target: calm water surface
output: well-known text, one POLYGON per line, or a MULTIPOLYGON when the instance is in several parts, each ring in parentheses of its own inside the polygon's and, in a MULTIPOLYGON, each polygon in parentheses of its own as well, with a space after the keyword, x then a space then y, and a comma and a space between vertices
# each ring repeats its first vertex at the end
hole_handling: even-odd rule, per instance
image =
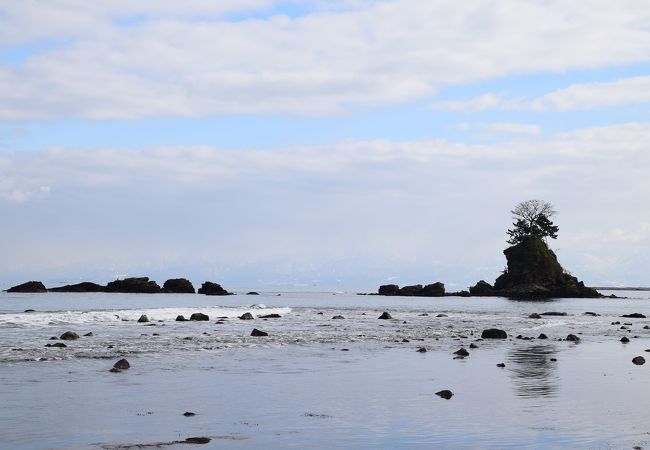
MULTIPOLYGON (((214 439, 203 448, 601 448, 650 448, 650 373, 650 364, 635 366, 630 361, 650 347, 650 319, 626 319, 619 316, 635 312, 650 314, 648 294, 636 292, 636 299, 571 299, 543 302, 520 302, 495 298, 460 298, 420 299, 323 293, 216 297, 193 295, 51 294, 0 294, 0 441, 3 448, 139 448, 129 446, 163 444, 193 436, 206 436, 214 439), (68 329, 84 336, 62 349, 44 347, 68 329), (483 328, 498 327, 508 331, 508 341, 477 341, 483 328), (188 317, 196 311, 210 315, 209 322, 175 322, 178 313, 188 317), (107 372, 115 361, 124 356, 131 362, 131 369, 117 374, 107 372), (566 312, 565 316, 528 319, 529 313, 566 312), (453 352, 462 346, 470 350, 469 358, 455 360, 453 352), (455 392, 451 400, 441 399, 434 394, 444 388, 455 392), (266 338, 250 337, 253 327, 270 333, 266 338), (582 337, 578 344, 560 340, 570 333, 582 337), (246 311, 257 317, 250 322, 237 319, 246 311), (384 310, 390 312, 394 320, 377 320, 384 310), (141 314, 149 316, 150 324, 136 323, 141 314), (278 313, 279 319, 262 319, 257 316, 278 313), (621 336, 629 336, 630 344, 619 343, 621 336), (184 411, 196 412, 196 417, 183 417, 184 411), (536 339, 543 332, 549 339, 536 339)), ((161 448, 191 448, 178 444, 161 448)))

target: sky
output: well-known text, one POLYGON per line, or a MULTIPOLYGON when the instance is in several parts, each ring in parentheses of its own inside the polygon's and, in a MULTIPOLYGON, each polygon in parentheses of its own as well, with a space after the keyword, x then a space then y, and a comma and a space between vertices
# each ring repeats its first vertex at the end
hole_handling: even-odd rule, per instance
POLYGON ((565 268, 589 285, 650 286, 650 8, 646 0, 476 0, 468 3, 449 0, 218 0, 108 0, 100 2, 77 0, 23 0, 0 4, 0 289, 34 278, 52 286, 85 280, 105 282, 124 276, 148 276, 161 282, 171 277, 187 277, 197 284, 210 279, 232 289, 375 290, 378 285, 444 282, 448 291, 465 289, 482 278, 492 283, 505 266, 506 231, 512 224, 510 210, 520 201, 539 198, 555 205, 559 237, 549 243, 565 268))

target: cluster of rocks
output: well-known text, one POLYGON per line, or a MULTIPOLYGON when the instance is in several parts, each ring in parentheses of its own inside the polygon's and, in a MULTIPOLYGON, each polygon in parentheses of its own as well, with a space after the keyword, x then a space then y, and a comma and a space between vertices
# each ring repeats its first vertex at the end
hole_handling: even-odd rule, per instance
POLYGON ((526 237, 519 243, 504 250, 504 254, 507 260, 507 269, 495 280, 494 285, 482 280, 467 290, 456 293, 445 293, 444 284, 439 282, 425 286, 417 285, 400 288, 396 285, 384 285, 379 288, 378 295, 441 297, 446 295, 463 296, 494 296, 525 299, 568 298, 596 298, 604 296, 592 288, 585 286, 583 282, 566 272, 559 263, 555 254, 540 237, 532 235, 526 237))
POLYGON ((458 296, 468 296, 470 295, 468 291, 453 292, 446 293, 444 284, 440 282, 424 285, 419 284, 400 287, 398 285, 394 284, 383 285, 379 287, 377 295, 392 296, 406 296, 429 297, 458 296))
MULTIPOLYGON (((7 290, 7 292, 16 293, 39 293, 50 292, 83 293, 101 292, 112 293, 140 293, 155 294, 159 293, 192 294, 197 292, 190 281, 184 278, 169 279, 165 281, 162 288, 154 281, 146 277, 130 277, 109 282, 106 286, 90 282, 84 282, 51 288, 47 289, 41 281, 31 281, 14 286, 7 290)), ((198 292, 199 294, 212 295, 232 295, 232 293, 223 289, 221 285, 211 282, 204 282, 198 292)))

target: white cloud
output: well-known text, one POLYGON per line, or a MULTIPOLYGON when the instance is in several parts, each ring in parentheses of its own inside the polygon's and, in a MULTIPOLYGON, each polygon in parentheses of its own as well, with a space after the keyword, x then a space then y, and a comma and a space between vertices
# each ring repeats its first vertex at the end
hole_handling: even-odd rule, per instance
POLYGON ((633 103, 650 102, 650 76, 639 76, 608 82, 575 84, 563 89, 553 91, 531 102, 531 109, 536 110, 572 110, 595 109, 633 103))
POLYGON ((483 124, 483 128, 490 133, 524 135, 538 135, 542 132, 540 126, 536 124, 531 124, 508 122, 499 122, 493 123, 483 124))
MULTIPOLYGON (((99 5, 74 0, 61 0, 49 3, 26 1, 5 4, 0 24, 0 41, 6 46, 53 41, 62 47, 33 56, 22 63, 0 66, 0 85, 11 87, 0 91, 0 119, 55 117, 127 118, 151 116, 199 116, 207 114, 285 112, 305 114, 323 114, 343 111, 351 106, 398 102, 430 96, 441 87, 514 74, 589 68, 647 60, 650 55, 650 10, 643 2, 628 0, 614 3, 603 0, 586 3, 561 0, 537 2, 481 0, 469 3, 398 0, 375 2, 340 2, 331 12, 318 8, 310 15, 294 18, 278 15, 263 19, 228 22, 221 17, 229 11, 266 8, 276 2, 260 0, 216 2, 148 2, 106 1, 99 5), (115 17, 142 13, 149 19, 125 28, 116 23, 115 17)), ((470 108, 480 108, 496 100, 487 96, 470 108)))

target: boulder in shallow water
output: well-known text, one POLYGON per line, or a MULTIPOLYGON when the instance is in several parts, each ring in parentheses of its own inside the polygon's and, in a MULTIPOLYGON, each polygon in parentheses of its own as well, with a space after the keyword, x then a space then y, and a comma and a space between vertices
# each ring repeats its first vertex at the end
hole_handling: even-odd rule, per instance
POLYGON ((174 320, 177 321, 181 322, 183 321, 187 321, 187 319, 182 315, 177 315, 176 319, 174 320))
POLYGON ((141 323, 145 323, 149 322, 147 315, 143 314, 142 314, 137 321, 137 322, 141 323))
POLYGON ((634 313, 630 314, 626 314, 621 316, 621 317, 626 318, 646 318, 646 316, 640 313, 634 313))
POLYGON ((548 339, 547 335, 546 335, 543 333, 541 333, 538 337, 538 339, 548 339))
POLYGON ((227 291, 219 284, 207 281, 202 284, 201 288, 199 288, 198 293, 200 294, 217 296, 226 295, 231 295, 233 294, 227 291))
POLYGON ((341 320, 345 319, 344 316, 340 315, 336 315, 331 318, 334 320, 341 320))
POLYGON ((66 348, 67 346, 66 344, 57 342, 58 343, 48 344, 44 345, 47 347, 63 348, 66 348))
POLYGON ((573 334, 570 334, 566 336, 566 341, 575 342, 580 342, 580 338, 573 334))
POLYGON ((444 399, 449 400, 453 395, 452 391, 448 390, 442 390, 434 394, 444 399))
POLYGON ((388 320, 393 318, 388 312, 384 312, 377 318, 383 320, 388 320))
POLYGON ((169 279, 165 281, 163 285, 162 292, 167 293, 174 293, 183 294, 181 293, 193 294, 196 292, 194 287, 190 281, 184 278, 178 278, 174 279, 169 279))
POLYGON ((275 318, 281 318, 281 315, 276 313, 272 313, 272 314, 261 315, 258 317, 264 319, 275 318))
POLYGON ((460 349, 454 352, 454 354, 460 356, 465 357, 469 356, 469 352, 464 348, 460 348, 460 349))
POLYGON ((629 338, 628 338, 624 336, 620 340, 620 342, 626 344, 630 342, 629 338))
POLYGON ((533 319, 542 319, 542 316, 540 314, 536 313, 533 313, 529 315, 528 318, 533 319))
POLYGON ((77 333, 70 331, 66 331, 68 332, 63 333, 60 337, 61 340, 74 340, 79 339, 79 335, 77 333))
POLYGON ((120 359, 115 363, 113 367, 120 370, 125 370, 130 368, 130 363, 125 359, 120 359))
POLYGON ((550 311, 551 312, 547 312, 541 313, 541 316, 566 316, 567 314, 566 312, 562 312, 550 311))
POLYGON ((263 337, 268 336, 268 333, 257 329, 253 329, 250 335, 256 337, 263 337))
POLYGON ((189 321, 207 321, 209 320, 209 316, 205 314, 201 313, 193 313, 190 317, 189 321))
POLYGON ((494 328, 490 329, 484 329, 481 335, 481 338, 486 339, 506 339, 507 337, 507 333, 503 330, 502 330, 494 328))
POLYGON ((247 312, 238 317, 241 320, 253 320, 254 318, 254 316, 249 312, 247 312))
POLYGON ((7 292, 16 293, 38 293, 47 292, 47 290, 41 281, 29 281, 18 285, 14 286, 8 289, 7 292))
POLYGON ((633 364, 638 365, 642 365, 646 362, 644 357, 640 356, 637 356, 632 359, 633 364))

